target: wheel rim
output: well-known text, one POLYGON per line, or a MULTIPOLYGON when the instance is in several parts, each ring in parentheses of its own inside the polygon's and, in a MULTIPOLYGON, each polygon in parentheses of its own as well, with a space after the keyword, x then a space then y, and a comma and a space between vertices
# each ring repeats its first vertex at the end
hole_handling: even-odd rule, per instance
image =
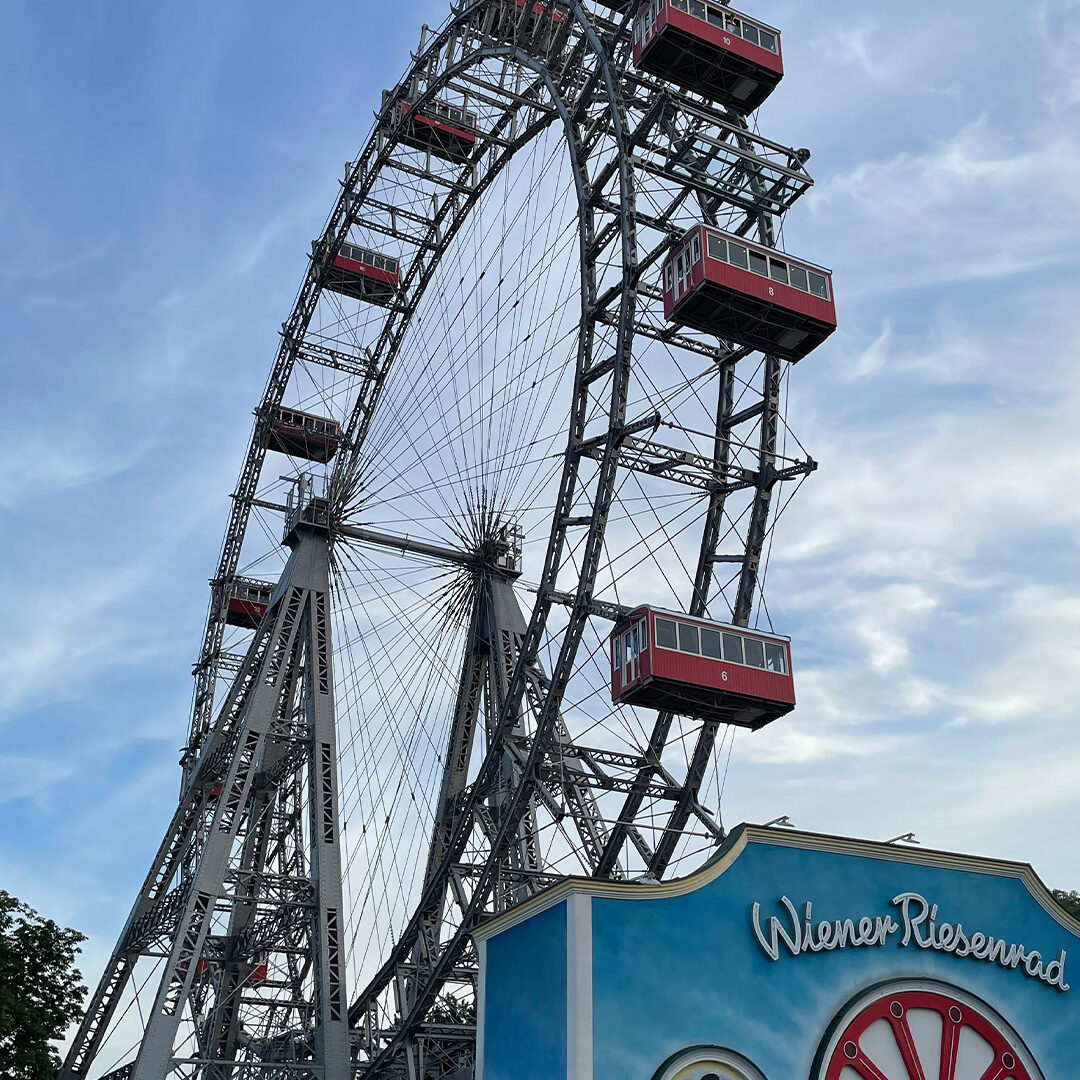
POLYGON ((1041 1080, 1041 1074, 1017 1034, 986 1005, 957 988, 928 988, 902 983, 854 1006, 840 1022, 825 1054, 825 1064, 817 1074, 823 1080, 985 1080, 1041 1080))

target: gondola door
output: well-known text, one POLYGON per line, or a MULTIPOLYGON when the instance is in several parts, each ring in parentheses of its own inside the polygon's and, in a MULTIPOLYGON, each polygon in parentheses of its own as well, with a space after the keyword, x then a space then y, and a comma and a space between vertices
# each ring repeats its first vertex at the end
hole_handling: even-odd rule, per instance
POLYGON ((624 686, 632 685, 638 681, 641 675, 640 660, 641 654, 647 647, 647 619, 641 619, 636 621, 624 636, 623 661, 623 668, 622 677, 624 686))
POLYGON ((623 682, 624 686, 632 685, 638 678, 640 674, 640 666, 638 642, 639 638, 638 624, 635 623, 631 629, 626 632, 624 640, 624 659, 623 682))

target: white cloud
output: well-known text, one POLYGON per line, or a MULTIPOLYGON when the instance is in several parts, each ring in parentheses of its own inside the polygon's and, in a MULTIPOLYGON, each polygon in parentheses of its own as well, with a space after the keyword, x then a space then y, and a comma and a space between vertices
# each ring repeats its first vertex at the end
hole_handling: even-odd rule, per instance
POLYGON ((855 22, 830 26, 828 32, 820 35, 816 40, 817 46, 824 49, 842 63, 851 63, 861 68, 872 80, 877 81, 882 76, 882 64, 880 59, 872 54, 871 46, 872 40, 881 27, 877 20, 864 18, 855 22))
POLYGON ((137 592, 146 595, 153 577, 150 566, 135 567, 87 574, 74 581, 68 578, 49 589, 39 587, 14 610, 14 618, 4 624, 0 637, 0 646, 9 673, 0 692, 0 715, 46 700, 76 699, 85 689, 85 679, 107 667, 138 665, 152 653, 154 646, 139 635, 139 626, 124 614, 137 592))
POLYGON ((69 779, 73 773, 72 763, 59 761, 54 757, 46 757, 23 755, 0 755, 0 803, 24 799, 38 802, 51 786, 69 779))
POLYGON ((100 262, 114 246, 115 241, 111 239, 88 246, 82 250, 58 258, 46 247, 39 247, 33 254, 28 266, 25 259, 16 264, 0 268, 0 277, 10 282, 31 284, 43 282, 53 278, 63 276, 73 270, 86 268, 100 262))
POLYGON ((857 761, 871 762, 890 752, 907 740, 903 733, 886 729, 883 725, 880 707, 877 703, 856 702, 847 679, 834 669, 811 669, 797 670, 798 709, 788 717, 739 742, 739 755, 757 765, 804 767, 822 762, 857 761))
MULTIPOLYGON (((859 86, 859 100, 875 93, 934 94, 955 93, 955 82, 941 83, 943 77, 955 80, 955 68, 941 61, 955 51, 954 35, 962 24, 962 16, 947 12, 936 12, 933 19, 921 18, 909 7, 901 32, 895 22, 876 11, 871 16, 862 5, 818 6, 807 11, 804 5, 796 5, 780 20, 786 49, 807 49, 806 58, 815 60, 828 75, 828 85, 818 85, 818 94, 832 94, 859 86)), ((806 74, 797 68, 799 78, 806 74)))
POLYGON ((118 476, 138 462, 147 448, 121 439, 119 448, 105 449, 94 436, 24 426, 15 422, 10 428, 10 444, 6 452, 5 468, 0 473, 0 509, 10 510, 30 499, 37 499, 118 476))
POLYGON ((819 221, 845 222, 841 240, 849 250, 832 259, 847 280, 840 301, 871 292, 891 292, 899 288, 1005 278, 1076 258, 1072 238, 1080 227, 1080 205, 1073 195, 1080 181, 1080 136, 1040 122, 1024 133, 1003 133, 981 117, 922 151, 904 150, 878 160, 865 161, 845 172, 822 180, 807 199, 819 221))
POLYGON ((1059 586, 1023 585, 1010 595, 999 620, 1014 648, 1004 652, 999 661, 985 665, 967 696, 972 716, 992 722, 1028 720, 1055 729, 1064 722, 1071 724, 1080 696, 1080 593, 1072 593, 1059 586))
POLYGON ((848 407, 847 397, 864 391, 827 383, 815 389, 809 425, 798 432, 823 465, 785 516, 772 560, 779 565, 826 557, 843 559, 842 573, 919 582, 979 583, 994 579, 1004 569, 991 558, 972 558, 1004 538, 1049 529, 1080 527, 1080 505, 1063 494, 1080 486, 1080 393, 1059 382, 1080 339, 1060 317, 1050 324, 1017 326, 1013 334, 996 338, 970 328, 965 336, 928 329, 925 354, 913 344, 902 356, 891 355, 878 383, 923 404, 899 409, 877 401, 862 415, 848 407), (849 421, 839 430, 830 418, 829 387, 840 394, 849 421), (940 383, 969 381, 970 391, 938 401, 940 383), (1023 355, 1038 356, 1042 369, 1034 382, 1023 355), (1052 396, 1042 387, 1060 386, 1052 396))
POLYGON ((1050 70, 1058 82, 1044 94, 1044 99, 1051 112, 1058 115, 1080 105, 1080 73, 1077 68, 1076 57, 1080 47, 1080 5, 1074 0, 1067 0, 1062 4, 1038 4, 1031 11, 1029 17, 1039 44, 1044 51, 1050 70))
POLYGON ((874 375, 890 363, 890 347, 893 335, 892 320, 887 318, 878 337, 862 348, 853 360, 845 360, 843 367, 844 377, 852 379, 866 378, 874 375))
POLYGON ((848 598, 842 606, 855 637, 865 647, 867 663, 874 672, 888 673, 906 664, 910 657, 909 637, 911 632, 926 623, 938 607, 938 601, 925 587, 910 583, 892 583, 882 588, 862 590, 848 598))

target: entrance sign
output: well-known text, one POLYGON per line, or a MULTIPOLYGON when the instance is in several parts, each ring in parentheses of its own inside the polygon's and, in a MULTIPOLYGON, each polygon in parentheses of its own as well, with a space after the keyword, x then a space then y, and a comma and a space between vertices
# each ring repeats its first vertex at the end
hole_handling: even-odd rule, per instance
POLYGON ((477 1024, 478 1080, 1080 1080, 1080 993, 1070 990, 1071 965, 1080 946, 1080 926, 1060 909, 1030 866, 955 854, 740 825, 706 866, 687 878, 659 884, 568 879, 481 927, 474 937, 480 962, 477 1024))

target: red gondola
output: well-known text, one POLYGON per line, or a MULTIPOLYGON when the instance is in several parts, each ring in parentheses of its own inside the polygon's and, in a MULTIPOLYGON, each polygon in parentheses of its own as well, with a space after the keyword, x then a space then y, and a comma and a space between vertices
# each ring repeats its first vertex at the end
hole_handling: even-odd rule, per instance
POLYGON ((394 129, 400 142, 418 150, 427 151, 454 162, 466 161, 476 146, 478 117, 475 113, 439 100, 431 101, 422 106, 414 106, 410 101, 399 101, 394 110, 394 129))
POLYGON ((516 32, 531 36, 544 27, 552 29, 566 21, 566 15, 560 11, 548 0, 514 0, 518 9, 529 8, 528 14, 522 20, 520 12, 512 13, 505 5, 496 9, 491 33, 509 37, 516 32))
POLYGON ((275 406, 270 410, 264 429, 264 444, 269 449, 293 456, 322 463, 328 462, 336 453, 340 443, 340 425, 331 419, 281 406, 275 406))
POLYGON ((758 108, 783 77, 780 31, 721 4, 702 0, 647 0, 639 7, 634 20, 633 57, 637 67, 691 90, 716 98, 739 112, 748 113, 758 108))
MULTIPOLYGON (((220 797, 224 789, 222 782, 214 782, 210 788, 211 798, 216 799, 220 797)), ((246 798, 249 802, 253 799, 255 793, 253 788, 249 788, 246 798)), ((234 790, 238 790, 236 787, 234 790)))
MULTIPOLYGON (((383 306, 389 306, 396 296, 400 285, 400 264, 397 260, 344 241, 335 255, 323 245, 321 258, 326 265, 326 287, 344 295, 383 306)), ((316 243, 316 254, 320 247, 316 243)))
POLYGON ((226 624, 253 630, 258 627, 269 605, 275 587, 274 583, 258 581, 253 579, 233 578, 225 587, 226 609, 226 624))
POLYGON ((667 319, 795 362, 821 344, 837 328, 830 271, 730 234, 703 225, 692 228, 665 261, 663 269, 664 314, 667 319))
POLYGON ((613 701, 757 729, 790 712, 795 704, 789 640, 783 637, 643 606, 629 613, 611 635, 611 692, 613 701))
POLYGON ((257 958, 245 965, 245 981, 249 983, 264 983, 268 978, 268 964, 265 960, 261 960, 257 958))

